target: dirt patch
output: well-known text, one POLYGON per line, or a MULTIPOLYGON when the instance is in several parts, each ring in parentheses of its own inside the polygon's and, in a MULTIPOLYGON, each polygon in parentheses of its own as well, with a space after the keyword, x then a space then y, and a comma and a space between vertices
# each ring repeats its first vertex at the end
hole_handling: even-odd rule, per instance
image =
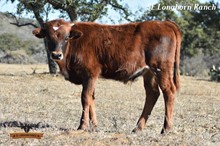
POLYGON ((43 132, 44 136, 41 140, 33 139, 12 139, 8 136, 10 132, 22 132, 21 127, 0 125, 0 145, 82 145, 96 145, 100 146, 109 145, 150 145, 154 146, 161 145, 161 146, 168 145, 211 145, 215 146, 220 145, 220 84, 215 82, 211 82, 189 77, 181 77, 181 81, 182 85, 180 93, 176 96, 174 116, 174 127, 172 131, 165 135, 159 134, 163 124, 164 112, 164 105, 162 95, 159 99, 154 109, 145 129, 136 135, 131 133, 143 109, 145 97, 143 85, 141 77, 137 82, 126 85, 116 81, 99 79, 96 88, 96 107, 98 122, 98 128, 97 132, 93 132, 77 131, 82 108, 80 101, 81 86, 74 85, 64 80, 62 76, 54 76, 47 74, 47 65, 37 65, 36 74, 32 74, 36 65, 14 65, 0 64, 0 123, 16 121, 33 124, 41 123, 43 125, 50 125, 47 127, 38 127, 30 130, 33 131, 43 132))

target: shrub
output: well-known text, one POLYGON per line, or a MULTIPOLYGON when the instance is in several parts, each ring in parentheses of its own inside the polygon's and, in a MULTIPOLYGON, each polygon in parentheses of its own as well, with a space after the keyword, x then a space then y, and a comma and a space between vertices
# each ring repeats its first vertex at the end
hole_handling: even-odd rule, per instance
POLYGON ((14 51, 19 49, 24 46, 24 43, 16 36, 12 34, 5 33, 1 35, 0 36, 0 50, 4 52, 10 51, 14 51))
POLYGON ((210 71, 209 74, 211 78, 212 81, 215 81, 220 82, 220 65, 217 69, 215 65, 213 65, 211 69, 210 67, 210 71))
POLYGON ((20 63, 24 64, 35 63, 46 63, 47 59, 45 49, 44 51, 44 46, 40 43, 35 41, 29 40, 24 41, 19 38, 15 35, 7 33, 3 33, 5 34, 0 35, 0 62, 3 63, 8 63, 12 64, 20 63))
POLYGON ((208 71, 206 62, 204 60, 204 55, 201 53, 193 57, 187 57, 183 60, 181 62, 181 73, 182 75, 193 76, 200 76, 200 77, 204 76, 208 76, 208 71))
POLYGON ((24 50, 18 50, 14 51, 10 51, 10 52, 5 54, 5 56, 1 57, 0 60, 1 63, 18 64, 16 63, 21 64, 25 64, 34 63, 34 61, 28 56, 24 50))

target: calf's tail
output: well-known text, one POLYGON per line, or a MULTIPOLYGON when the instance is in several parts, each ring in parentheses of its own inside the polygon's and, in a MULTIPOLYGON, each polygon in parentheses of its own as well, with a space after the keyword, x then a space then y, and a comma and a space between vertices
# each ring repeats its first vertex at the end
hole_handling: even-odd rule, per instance
POLYGON ((173 30, 175 34, 176 38, 175 58, 174 67, 174 75, 173 77, 174 83, 178 92, 179 88, 180 90, 180 68, 179 70, 180 66, 180 52, 182 37, 181 30, 180 30, 178 25, 172 21, 167 20, 173 25, 173 30))

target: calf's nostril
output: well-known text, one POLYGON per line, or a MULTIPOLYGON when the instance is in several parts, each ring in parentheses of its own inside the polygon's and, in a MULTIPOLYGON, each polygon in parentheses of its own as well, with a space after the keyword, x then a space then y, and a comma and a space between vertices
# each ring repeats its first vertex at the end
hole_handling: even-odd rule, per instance
POLYGON ((62 54, 58 54, 58 58, 61 58, 62 56, 62 54))
POLYGON ((53 59, 56 59, 56 54, 54 53, 52 53, 51 56, 53 59))
POLYGON ((62 60, 63 56, 63 54, 61 53, 54 52, 52 53, 51 54, 52 59, 57 60, 62 60))

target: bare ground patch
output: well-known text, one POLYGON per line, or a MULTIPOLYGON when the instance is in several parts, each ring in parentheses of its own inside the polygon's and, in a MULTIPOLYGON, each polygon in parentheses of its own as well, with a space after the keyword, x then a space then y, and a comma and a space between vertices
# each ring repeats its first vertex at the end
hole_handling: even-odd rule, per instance
POLYGON ((60 76, 53 76, 46 74, 47 70, 47 65, 37 65, 36 74, 32 74, 36 65, 16 65, 0 64, 0 123, 17 121, 24 122, 28 122, 34 124, 41 122, 42 125, 50 125, 47 127, 39 127, 30 131, 44 132, 44 136, 41 140, 33 139, 11 139, 9 136, 10 132, 22 132, 21 128, 10 126, 0 126, 0 145, 77 145, 96 145, 100 146, 111 145, 150 145, 154 146, 175 145, 211 145, 215 146, 220 145, 220 84, 218 83, 201 80, 189 77, 182 77, 182 84, 181 91, 177 95, 175 103, 174 120, 174 126, 173 131, 165 135, 159 134, 163 124, 164 106, 162 95, 159 99, 154 109, 145 129, 136 135, 131 133, 143 109, 145 97, 143 85, 141 77, 137 82, 127 85, 113 81, 100 79, 97 84, 96 89, 96 109, 98 121, 98 131, 94 132, 76 131, 78 125, 81 113, 81 105, 80 100, 81 86, 74 85, 65 80, 60 76))

